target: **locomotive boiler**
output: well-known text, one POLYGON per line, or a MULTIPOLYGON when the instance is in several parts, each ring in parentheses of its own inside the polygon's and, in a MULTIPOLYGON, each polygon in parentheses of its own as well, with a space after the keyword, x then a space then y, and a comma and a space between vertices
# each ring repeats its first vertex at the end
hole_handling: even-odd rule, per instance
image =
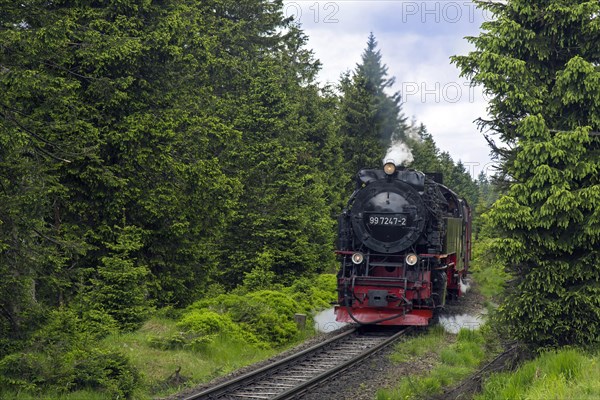
POLYGON ((357 187, 339 218, 337 253, 341 263, 338 275, 338 303, 335 308, 337 321, 364 324, 399 325, 428 325, 438 310, 444 306, 447 298, 462 296, 465 288, 463 281, 467 274, 470 256, 471 213, 467 202, 441 183, 441 174, 426 174, 419 171, 398 167, 393 163, 386 163, 382 169, 363 169, 357 174, 356 181, 357 187))

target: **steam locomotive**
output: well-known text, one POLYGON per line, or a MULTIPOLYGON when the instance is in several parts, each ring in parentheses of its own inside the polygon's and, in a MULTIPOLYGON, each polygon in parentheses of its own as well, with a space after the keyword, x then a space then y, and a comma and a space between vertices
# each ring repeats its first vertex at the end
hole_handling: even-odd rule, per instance
POLYGON ((438 310, 444 307, 447 298, 462 296, 466 288, 464 282, 468 269, 471 250, 471 213, 468 203, 443 184, 441 174, 429 174, 396 166, 394 162, 388 162, 380 169, 363 169, 357 174, 356 181, 357 187, 339 218, 337 251, 341 264, 337 279, 338 287, 338 303, 335 308, 336 321, 365 324, 426 326, 436 315, 438 310))

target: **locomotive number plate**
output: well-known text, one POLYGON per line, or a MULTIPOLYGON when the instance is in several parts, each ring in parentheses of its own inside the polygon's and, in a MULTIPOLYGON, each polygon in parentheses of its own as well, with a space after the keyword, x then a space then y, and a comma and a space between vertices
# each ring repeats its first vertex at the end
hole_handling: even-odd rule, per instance
POLYGON ((407 226, 407 217, 389 216, 369 216, 368 221, 368 225, 375 225, 382 226, 380 225, 389 226, 407 226))

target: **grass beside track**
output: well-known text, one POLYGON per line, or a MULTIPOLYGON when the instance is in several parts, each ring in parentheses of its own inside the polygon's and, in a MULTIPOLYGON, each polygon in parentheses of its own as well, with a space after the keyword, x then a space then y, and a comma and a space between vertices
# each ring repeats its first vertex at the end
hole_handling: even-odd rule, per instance
POLYGON ((143 378, 143 384, 139 399, 143 399, 170 394, 191 383, 206 382, 214 378, 228 373, 247 365, 267 358, 277 353, 277 350, 252 347, 246 343, 234 340, 223 335, 217 337, 201 351, 193 351, 189 349, 159 349, 151 345, 153 338, 162 337, 172 337, 177 334, 179 330, 175 321, 165 318, 154 318, 146 323, 140 330, 132 333, 107 337, 104 342, 108 347, 119 349, 127 354, 136 368, 140 371, 143 378), (179 381, 174 377, 175 371, 180 368, 179 381))
POLYGON ((487 379, 482 393, 474 398, 478 400, 495 400, 516 399, 539 400, 562 400, 566 399, 587 400, 600 400, 600 354, 597 350, 591 354, 578 349, 565 349, 544 353, 533 360, 525 363, 513 372, 496 374, 487 379))
POLYGON ((377 400, 397 400, 417 399, 441 393, 443 388, 454 384, 473 373, 486 357, 486 340, 482 331, 463 329, 456 335, 445 332, 442 327, 436 326, 425 335, 419 336, 399 344, 391 358, 394 362, 419 363, 425 359, 432 367, 420 373, 411 374, 401 379, 393 389, 382 389, 377 392, 377 400))
MULTIPOLYGON (((226 374, 245 366, 268 358, 282 351, 282 349, 265 349, 249 346, 245 343, 220 335, 201 351, 194 351, 186 349, 158 349, 151 344, 154 337, 171 337, 179 331, 175 320, 163 317, 155 317, 145 323, 143 327, 135 332, 110 336, 98 343, 104 348, 118 350, 127 355, 142 377, 142 383, 133 398, 139 400, 154 399, 178 392, 190 384, 194 385, 226 374), (175 379, 175 371, 180 367, 179 380, 175 379)), ((34 394, 22 392, 3 392, 0 397, 18 400, 50 399, 55 400, 107 400, 106 393, 90 390, 80 390, 69 393, 60 393, 46 392, 42 394, 34 394)), ((285 347, 290 347, 306 339, 311 333, 307 331, 300 334, 297 339, 285 347)))

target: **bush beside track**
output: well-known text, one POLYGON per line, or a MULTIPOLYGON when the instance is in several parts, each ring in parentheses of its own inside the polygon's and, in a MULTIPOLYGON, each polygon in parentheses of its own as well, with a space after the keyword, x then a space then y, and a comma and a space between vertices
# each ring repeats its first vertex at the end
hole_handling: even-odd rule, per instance
POLYGON ((329 306, 335 299, 336 276, 327 274, 298 280, 289 287, 275 285, 253 292, 242 286, 230 293, 213 290, 210 297, 196 302, 185 310, 164 309, 159 311, 137 331, 118 334, 113 321, 105 315, 83 315, 74 310, 66 308, 55 312, 40 333, 33 338, 27 350, 5 357, 0 363, 0 397, 25 400, 41 398, 70 400, 75 399, 133 398, 146 399, 179 391, 183 387, 200 383, 273 355, 285 347, 298 342, 313 334, 312 312, 329 306), (300 331, 294 322, 294 313, 307 313, 306 330, 300 331))

